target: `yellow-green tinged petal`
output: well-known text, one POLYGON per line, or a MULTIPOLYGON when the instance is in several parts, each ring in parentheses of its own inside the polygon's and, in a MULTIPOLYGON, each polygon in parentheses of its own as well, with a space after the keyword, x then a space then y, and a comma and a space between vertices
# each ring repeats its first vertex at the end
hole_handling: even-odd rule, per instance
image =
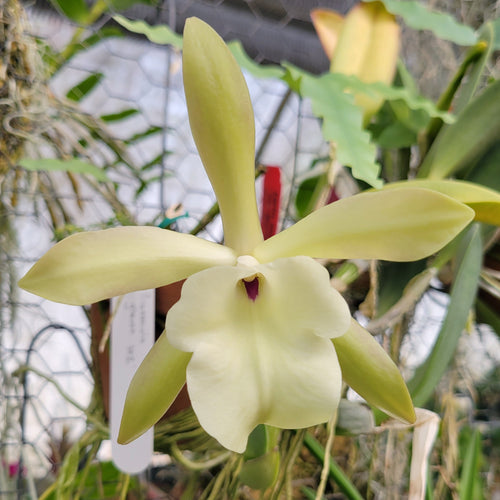
POLYGON ((332 10, 319 8, 311 10, 311 18, 318 37, 329 60, 333 60, 332 59, 338 40, 343 22, 343 16, 332 10))
MULTIPOLYGON (((399 27, 393 15, 388 12, 382 2, 375 2, 365 3, 361 2, 353 7, 345 17, 340 31, 330 67, 331 72, 357 76, 362 81, 367 83, 382 82, 387 84, 391 83, 395 72, 399 48, 399 27)), ((355 94, 355 103, 363 109, 365 125, 369 119, 380 107, 383 101, 381 97, 375 98, 362 94, 355 94)))
POLYGON ((232 265, 237 261, 234 252, 229 248, 192 236, 154 227, 141 227, 129 226, 75 234, 65 239, 54 246, 37 262, 19 282, 21 288, 53 301, 76 305, 83 305, 138 290, 154 288, 180 280, 203 269, 216 265, 232 265))
POLYGON ((474 220, 485 223, 495 225, 500 225, 500 194, 499 192, 474 183, 458 180, 422 180, 405 181, 386 184, 383 189, 393 189, 403 187, 419 187, 437 191, 453 198, 467 205, 475 211, 475 215, 474 220))
POLYGON ((232 248, 239 254, 249 254, 256 244, 263 240, 258 216, 255 193, 255 129, 253 111, 247 87, 239 66, 221 38, 206 24, 197 18, 191 18, 186 21, 184 32, 183 67, 184 85, 191 129, 199 153, 218 200, 224 228, 225 244, 232 248))
POLYGON ((380 259, 394 261, 406 261, 417 260, 428 256, 437 251, 456 236, 474 218, 474 212, 470 208, 443 194, 420 188, 406 188, 374 192, 367 192, 339 200, 316 211, 280 233, 265 241, 256 247, 253 254, 261 262, 268 262, 280 257, 287 257, 293 255, 305 255, 318 258, 358 259, 380 259))
POLYGON ((361 327, 356 321, 352 320, 351 327, 346 334, 333 340, 342 372, 343 380, 370 404, 380 409, 391 416, 412 424, 416 419, 412 401, 405 383, 397 367, 388 355, 368 331, 361 327))
POLYGON ((344 333, 350 325, 350 312, 344 300, 330 285, 328 272, 319 264, 308 257, 294 257, 263 265, 257 263, 208 269, 190 277, 183 285, 181 298, 168 313, 166 327, 169 342, 180 350, 194 353, 187 367, 187 385, 193 408, 203 428, 226 448, 241 453, 246 449, 248 436, 259 423, 281 428, 301 428, 327 421, 336 409, 340 398, 341 375, 333 345, 329 339, 344 333), (258 279, 258 294, 249 294, 244 283, 258 279))
POLYGON ((186 367, 191 357, 190 353, 179 351, 170 344, 164 332, 156 342, 139 367, 130 384, 126 397, 118 438, 118 443, 127 444, 140 436, 156 423, 163 415, 173 402, 186 381, 186 367))

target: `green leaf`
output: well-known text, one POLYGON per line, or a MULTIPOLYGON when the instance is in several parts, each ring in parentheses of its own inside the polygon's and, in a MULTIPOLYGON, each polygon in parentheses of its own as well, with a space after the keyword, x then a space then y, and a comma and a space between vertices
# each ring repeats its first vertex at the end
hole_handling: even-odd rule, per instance
MULTIPOLYGON (((115 15, 114 20, 127 29, 132 32, 145 35, 151 42, 161 45, 171 45, 181 50, 183 43, 182 36, 176 33, 166 25, 162 25, 152 26, 143 21, 131 21, 120 15, 115 15)), ((279 66, 273 65, 266 66, 257 64, 246 54, 240 41, 235 40, 228 43, 227 46, 240 66, 257 78, 281 78, 284 74, 284 69, 279 66)))
POLYGON ((478 429, 475 429, 471 436, 469 437, 464 456, 458 490, 460 500, 477 500, 482 497, 481 492, 480 468, 481 458, 481 435, 478 429))
POLYGON ((453 123, 456 119, 449 113, 439 110, 431 100, 412 92, 408 88, 391 86, 381 82, 377 82, 367 83, 362 81, 354 75, 347 75, 339 73, 323 75, 325 77, 337 81, 343 90, 348 90, 357 93, 363 93, 370 97, 382 97, 386 100, 392 101, 403 100, 410 109, 424 111, 431 117, 438 117, 447 123, 453 123))
MULTIPOLYGON (((363 500, 363 497, 348 477, 330 456, 329 463, 329 475, 336 483, 340 489, 345 495, 348 500, 363 500)), ((304 439, 304 444, 312 454, 319 462, 324 463, 325 457, 325 450, 317 440, 310 434, 306 432, 304 439)))
POLYGON ((78 466, 80 458, 80 447, 79 442, 76 442, 69 450, 65 457, 59 474, 57 480, 56 496, 58 500, 70 500, 72 487, 78 472, 78 466))
POLYGON ((153 5, 158 2, 155 1, 157 0, 107 0, 112 7, 117 10, 125 10, 137 4, 142 4, 153 5))
POLYGON ((171 45, 179 49, 182 49, 182 36, 177 34, 166 25, 162 25, 152 26, 141 20, 137 21, 128 20, 128 19, 121 15, 116 15, 112 17, 116 22, 131 32, 144 35, 153 43, 161 45, 171 45))
POLYGON ((248 439, 248 443, 244 455, 244 462, 238 476, 242 482, 254 489, 263 490, 273 485, 279 473, 280 455, 277 449, 277 443, 279 435, 279 430, 266 425, 260 424, 253 430, 248 439))
MULTIPOLYGON (((477 36, 472 28, 458 22, 448 14, 429 10, 423 3, 417 0, 381 0, 388 11, 395 15, 401 16, 407 25, 412 28, 418 30, 430 30, 439 38, 453 42, 459 45, 468 46, 473 45, 477 40, 477 36)), ((377 0, 363 0, 366 1, 379 1, 377 0)))
POLYGON ((102 79, 104 75, 101 73, 94 73, 89 76, 68 91, 66 95, 67 98, 76 102, 79 102, 93 90, 99 83, 102 79))
POLYGON ((493 49, 495 50, 499 50, 500 48, 500 16, 493 21, 490 21, 491 24, 493 29, 493 49))
POLYGON ((343 87, 333 74, 327 74, 320 77, 315 77, 306 72, 287 64, 287 74, 285 78, 300 85, 300 94, 311 99, 313 113, 323 119, 322 131, 325 139, 334 143, 336 147, 336 154, 339 162, 351 168, 353 176, 375 187, 381 187, 382 183, 379 177, 380 166, 375 162, 376 148, 374 144, 370 142, 370 136, 362 127, 362 110, 354 104, 353 96, 344 92, 343 87))
POLYGON ((466 82, 462 86, 458 97, 454 105, 454 111, 458 114, 469 104, 476 92, 478 87, 483 81, 486 68, 493 54, 493 49, 494 29, 492 23, 486 23, 482 28, 480 32, 480 39, 476 45, 471 51, 477 50, 478 57, 471 61, 471 68, 468 73, 466 82))
POLYGON ((347 435, 352 436, 362 434, 367 434, 373 432, 375 425, 374 417, 372 411, 365 405, 359 402, 352 401, 345 399, 341 399, 338 409, 338 413, 336 427, 336 433, 339 435, 347 435))
POLYGON ((459 172, 468 167, 484 154, 497 142, 500 135, 500 79, 491 84, 460 113, 455 123, 443 127, 425 158, 418 172, 418 177, 422 178, 426 177, 430 179, 442 179, 459 172))
POLYGON ((303 218, 308 215, 313 211, 320 196, 324 189, 328 185, 327 178, 327 173, 305 179, 299 186, 297 192, 295 200, 295 206, 298 218, 303 218))
POLYGON ((53 159, 32 159, 24 158, 19 161, 19 165, 31 171, 63 171, 80 174, 86 174, 91 175, 101 182, 109 181, 103 170, 94 165, 75 158, 67 160, 53 159))
POLYGON ((499 173, 500 157, 500 140, 490 148, 472 167, 466 176, 467 180, 487 187, 500 192, 500 177, 499 173))
POLYGON ((452 359, 454 355, 458 341, 464 329, 471 309, 475 299, 482 262, 482 243, 479 224, 474 224, 463 235, 462 243, 463 249, 458 258, 457 270, 450 295, 450 300, 446 316, 434 346, 426 361, 418 367, 413 377, 408 384, 415 406, 423 407, 433 392, 452 359))
POLYGON ((94 33, 77 44, 72 47, 71 55, 67 56, 65 62, 67 62, 72 56, 81 51, 86 50, 96 45, 102 41, 107 38, 116 37, 123 37, 123 33, 116 27, 109 26, 105 26, 94 33))
POLYGON ((131 116, 135 115, 139 113, 139 110, 134 108, 129 108, 117 113, 102 115, 101 114, 100 119, 107 123, 112 122, 120 121, 131 116))
POLYGON ((285 71, 281 66, 271 65, 261 65, 257 63, 247 55, 240 41, 235 40, 228 43, 227 45, 241 68, 247 71, 254 76, 261 79, 268 78, 283 78, 285 71))
POLYGON ((386 127, 380 132, 376 138, 376 141, 379 146, 386 149, 397 149, 411 146, 417 142, 417 136, 416 132, 410 129, 400 122, 396 122, 386 127))
POLYGON ((61 13, 72 21, 76 23, 82 24, 86 24, 86 22, 90 12, 85 0, 50 0, 53 6, 61 13))
POLYGON ((137 142, 158 133, 162 131, 163 129, 162 127, 158 126, 152 126, 147 129, 147 130, 135 134, 131 137, 123 141, 125 144, 129 145, 137 142))

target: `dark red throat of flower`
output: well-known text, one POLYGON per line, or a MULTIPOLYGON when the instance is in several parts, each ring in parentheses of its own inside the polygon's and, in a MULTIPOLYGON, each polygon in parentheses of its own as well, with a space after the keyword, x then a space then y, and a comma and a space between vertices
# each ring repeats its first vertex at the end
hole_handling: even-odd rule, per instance
POLYGON ((257 276, 250 281, 243 281, 246 291, 248 298, 252 300, 253 301, 255 301, 258 295, 259 289, 259 281, 257 276))

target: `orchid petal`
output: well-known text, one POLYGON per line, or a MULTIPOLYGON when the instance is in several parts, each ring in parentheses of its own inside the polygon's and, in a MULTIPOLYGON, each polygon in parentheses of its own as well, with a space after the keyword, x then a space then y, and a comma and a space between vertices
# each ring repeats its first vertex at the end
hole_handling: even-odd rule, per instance
POLYGON ((298 255, 322 258, 380 259, 394 261, 410 261, 427 257, 441 248, 458 234, 474 218, 474 212, 468 207, 449 197, 433 191, 419 188, 401 188, 392 190, 363 193, 337 201, 314 212, 287 229, 263 242, 254 249, 253 255, 261 262, 268 262, 277 258, 298 255))
POLYGON ((181 298, 167 314, 167 334, 170 342, 179 349, 194 353, 187 367, 187 385, 193 408, 203 428, 225 447, 240 453, 245 450, 248 436, 257 424, 263 423, 282 428, 299 428, 314 425, 328 420, 337 406, 340 395, 340 371, 333 345, 329 339, 343 334, 350 325, 350 314, 344 299, 330 286, 328 272, 318 263, 307 257, 297 257, 275 261, 267 265, 244 265, 208 269, 188 278, 183 287, 181 298), (258 294, 250 293, 245 285, 258 278, 258 294))
POLYGON ((263 239, 258 216, 255 192, 255 130, 253 110, 245 80, 237 63, 223 41, 213 29, 199 19, 191 18, 186 21, 184 33, 183 66, 184 85, 191 129, 198 150, 218 201, 222 218, 226 245, 233 248, 240 254, 247 254, 263 239))
POLYGON ((158 339, 144 359, 133 377, 127 392, 118 439, 118 443, 127 444, 140 436, 156 423, 163 415, 173 402, 186 381, 186 367, 191 357, 190 353, 179 351, 170 344, 164 332, 158 339))
POLYGON ((234 252, 229 248, 192 236, 154 227, 141 227, 130 226, 76 234, 63 240, 49 250, 28 272, 19 282, 20 287, 53 301, 76 305, 84 305, 115 296, 122 295, 132 291, 159 287, 185 278, 203 269, 216 265, 230 265, 236 262, 234 252))
POLYGON ((404 181, 386 184, 383 189, 395 189, 406 186, 409 187, 419 187, 436 191, 451 197, 467 205, 475 211, 475 216, 474 220, 488 224, 500 225, 500 192, 493 190, 475 183, 459 180, 431 180, 423 179, 419 180, 404 181))
POLYGON ((361 327, 356 321, 352 320, 351 327, 345 335, 332 339, 334 344, 345 382, 368 402, 393 417, 410 423, 414 422, 416 418, 411 398, 405 383, 397 367, 389 356, 368 331, 361 327))
POLYGON ((319 39, 328 58, 331 61, 334 54, 341 31, 344 20, 343 16, 333 10, 318 8, 311 11, 310 16, 319 39))

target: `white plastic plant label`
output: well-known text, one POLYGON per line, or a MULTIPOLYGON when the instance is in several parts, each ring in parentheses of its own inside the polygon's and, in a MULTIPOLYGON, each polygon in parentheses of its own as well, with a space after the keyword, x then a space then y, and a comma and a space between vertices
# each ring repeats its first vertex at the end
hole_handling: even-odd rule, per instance
POLYGON ((111 306, 112 316, 110 350, 111 363, 110 376, 110 424, 112 448, 112 459, 117 468, 128 474, 137 474, 144 470, 150 462, 153 454, 153 440, 154 432, 152 428, 143 435, 129 444, 125 445, 118 444, 117 440, 126 394, 132 377, 154 342, 155 308, 155 290, 146 290, 131 293, 124 296, 112 299, 111 306))

